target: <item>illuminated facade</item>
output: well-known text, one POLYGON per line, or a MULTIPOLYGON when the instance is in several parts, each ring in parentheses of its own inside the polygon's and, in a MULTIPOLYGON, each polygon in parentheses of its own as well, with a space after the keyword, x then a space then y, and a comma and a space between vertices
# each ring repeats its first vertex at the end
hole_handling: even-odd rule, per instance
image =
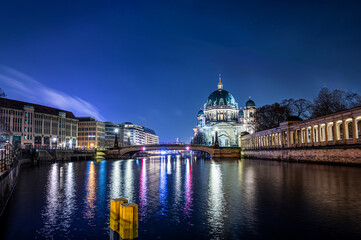
POLYGON ((159 138, 156 134, 154 130, 129 122, 125 122, 125 123, 120 124, 120 146, 136 145, 157 144, 159 143, 159 138))
POLYGON ((93 118, 91 117, 79 117, 78 120, 79 120, 78 125, 78 147, 88 149, 102 148, 106 147, 105 134, 105 123, 97 121, 93 118))
POLYGON ((0 98, 0 131, 1 141, 5 141, 16 146, 19 146, 28 148, 35 147, 58 148, 75 148, 77 143, 78 125, 78 121, 72 112, 62 110, 50 107, 14 100, 4 98, 0 98))
POLYGON ((223 85, 221 81, 221 77, 219 77, 218 89, 210 94, 204 106, 204 108, 199 111, 197 117, 197 125, 194 129, 194 135, 193 142, 198 144, 213 145, 215 141, 215 136, 217 132, 219 146, 238 146, 238 136, 245 132, 254 133, 255 129, 255 120, 256 106, 253 100, 249 99, 246 103, 244 109, 239 108, 237 103, 232 95, 227 91, 223 89, 223 85))

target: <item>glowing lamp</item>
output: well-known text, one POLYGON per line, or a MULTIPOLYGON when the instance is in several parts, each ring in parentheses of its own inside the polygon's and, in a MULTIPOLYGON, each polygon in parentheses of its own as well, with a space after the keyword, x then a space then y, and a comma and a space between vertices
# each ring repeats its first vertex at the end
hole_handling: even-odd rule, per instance
POLYGON ((146 147, 142 147, 142 151, 145 151, 146 149, 146 147))
POLYGON ((187 145, 186 150, 189 151, 190 149, 189 145, 188 147, 187 145))

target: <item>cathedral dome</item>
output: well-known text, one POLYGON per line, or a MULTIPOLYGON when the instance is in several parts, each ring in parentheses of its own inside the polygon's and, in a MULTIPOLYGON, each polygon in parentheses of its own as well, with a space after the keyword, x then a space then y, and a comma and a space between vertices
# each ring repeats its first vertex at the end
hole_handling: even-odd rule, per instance
POLYGON ((200 109, 197 115, 197 116, 204 115, 204 113, 202 109, 200 109))
POLYGON ((205 107, 224 106, 233 106, 237 108, 238 108, 238 105, 235 100, 233 96, 228 91, 221 89, 219 89, 215 91, 208 97, 206 104, 205 102, 205 107))
POLYGON ((245 106, 248 107, 255 107, 256 106, 254 101, 250 99, 246 102, 245 106))

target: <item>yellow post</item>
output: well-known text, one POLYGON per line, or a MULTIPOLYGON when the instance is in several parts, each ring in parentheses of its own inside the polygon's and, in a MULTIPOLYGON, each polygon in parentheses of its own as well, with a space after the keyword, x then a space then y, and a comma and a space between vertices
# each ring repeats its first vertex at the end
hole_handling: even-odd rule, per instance
POLYGON ((131 239, 138 238, 138 205, 134 203, 125 203, 120 206, 119 234, 122 239, 131 239))
POLYGON ((124 198, 120 198, 116 199, 111 199, 110 206, 110 218, 115 220, 119 220, 120 216, 120 208, 121 204, 128 203, 128 200, 124 198))

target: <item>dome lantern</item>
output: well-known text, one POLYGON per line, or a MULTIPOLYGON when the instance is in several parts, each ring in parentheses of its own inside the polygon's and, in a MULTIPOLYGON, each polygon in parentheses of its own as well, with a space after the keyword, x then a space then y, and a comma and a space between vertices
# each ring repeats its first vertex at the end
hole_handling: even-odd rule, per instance
POLYGON ((222 90, 223 88, 223 84, 221 82, 221 74, 219 74, 219 81, 218 86, 218 90, 222 90))

